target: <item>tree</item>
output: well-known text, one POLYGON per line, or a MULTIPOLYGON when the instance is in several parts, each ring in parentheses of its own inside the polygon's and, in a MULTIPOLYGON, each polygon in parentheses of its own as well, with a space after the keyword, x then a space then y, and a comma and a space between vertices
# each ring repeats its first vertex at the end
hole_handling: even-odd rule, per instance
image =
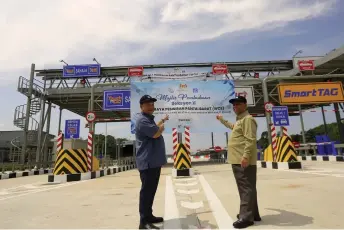
MULTIPOLYGON (((308 130, 306 131, 305 132, 306 142, 316 142, 316 140, 315 136, 318 135, 325 135, 325 127, 323 124, 308 130)), ((338 126, 336 122, 328 124, 327 125, 327 134, 329 137, 331 141, 339 141, 340 139, 339 131, 338 126)), ((290 135, 293 141, 302 142, 302 133, 298 134, 294 134, 290 135)))
POLYGON ((268 133, 267 131, 263 131, 261 134, 261 136, 259 140, 258 139, 257 143, 262 149, 266 149, 264 148, 268 147, 269 143, 268 138, 268 133))
MULTIPOLYGON (((111 158, 115 158, 117 151, 117 145, 129 140, 126 138, 115 138, 115 137, 111 135, 107 135, 107 149, 106 147, 107 152, 107 156, 110 156, 111 158)), ((96 155, 100 156, 102 153, 102 156, 105 152, 105 135, 100 134, 96 134, 95 133, 93 141, 94 139, 95 147, 94 145, 96 155)))

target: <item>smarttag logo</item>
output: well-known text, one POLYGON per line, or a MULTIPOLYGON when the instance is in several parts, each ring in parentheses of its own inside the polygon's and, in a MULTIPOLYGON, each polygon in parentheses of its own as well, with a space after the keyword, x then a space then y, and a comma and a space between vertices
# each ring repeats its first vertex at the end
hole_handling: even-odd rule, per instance
POLYGON ((344 101, 344 96, 342 84, 341 82, 326 82, 328 83, 320 82, 315 83, 306 83, 284 84, 280 84, 278 85, 280 100, 280 104, 314 104, 327 103, 340 102, 344 101))

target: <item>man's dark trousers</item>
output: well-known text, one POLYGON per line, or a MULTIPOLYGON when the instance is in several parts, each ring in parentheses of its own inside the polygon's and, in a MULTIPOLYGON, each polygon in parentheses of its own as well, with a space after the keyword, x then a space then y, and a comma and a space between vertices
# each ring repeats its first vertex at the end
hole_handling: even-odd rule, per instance
POLYGON ((254 217, 259 217, 259 214, 257 198, 256 182, 257 178, 257 165, 250 165, 246 168, 242 168, 240 164, 233 164, 232 166, 233 172, 237 185, 239 193, 240 199, 240 205, 239 218, 248 221, 254 221, 254 217))
POLYGON ((147 223, 147 219, 149 219, 153 214, 152 208, 155 196, 159 182, 161 170, 161 166, 156 168, 149 168, 145 170, 140 170, 140 176, 142 184, 140 192, 139 210, 140 214, 140 222, 143 223, 147 223))

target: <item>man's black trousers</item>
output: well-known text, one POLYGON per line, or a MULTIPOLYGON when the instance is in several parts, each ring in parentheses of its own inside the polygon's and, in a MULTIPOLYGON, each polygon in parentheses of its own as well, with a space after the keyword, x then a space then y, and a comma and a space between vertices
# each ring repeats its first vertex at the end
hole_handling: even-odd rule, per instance
POLYGON ((253 221, 254 217, 258 217, 260 216, 258 207, 257 196, 256 184, 257 176, 257 165, 250 165, 246 168, 242 168, 240 164, 232 164, 233 173, 235 178, 239 193, 240 199, 240 205, 239 218, 249 221, 253 221))
POLYGON ((153 213, 152 207, 159 182, 161 170, 161 166, 157 168, 149 168, 145 170, 140 170, 140 176, 142 184, 141 186, 140 195, 139 207, 140 217, 140 221, 141 223, 145 223, 147 219, 148 218, 152 217, 153 213))

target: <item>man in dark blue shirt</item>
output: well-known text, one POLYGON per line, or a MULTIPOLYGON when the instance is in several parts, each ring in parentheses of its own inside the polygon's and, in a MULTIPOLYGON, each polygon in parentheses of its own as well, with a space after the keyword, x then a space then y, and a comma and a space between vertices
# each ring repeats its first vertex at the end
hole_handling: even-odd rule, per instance
POLYGON ((164 130, 164 122, 169 119, 166 115, 157 125, 155 122, 153 113, 155 109, 153 104, 158 100, 148 95, 141 96, 140 103, 141 113, 137 115, 135 127, 136 131, 136 163, 139 171, 142 184, 140 192, 139 210, 140 214, 140 222, 139 229, 160 229, 153 224, 156 223, 163 222, 163 217, 154 217, 152 208, 156 191, 159 183, 161 168, 167 162, 164 139, 162 133, 164 130))

